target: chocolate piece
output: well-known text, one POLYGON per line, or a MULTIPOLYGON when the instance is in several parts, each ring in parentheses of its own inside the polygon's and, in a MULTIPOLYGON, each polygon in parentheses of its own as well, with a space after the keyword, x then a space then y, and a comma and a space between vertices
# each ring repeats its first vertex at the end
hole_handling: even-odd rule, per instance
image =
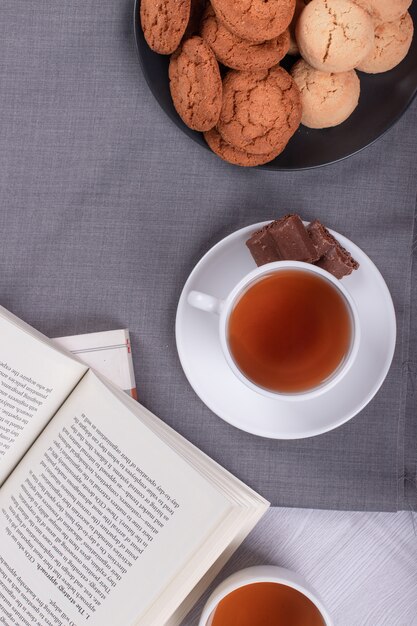
POLYGON ((268 231, 276 244, 279 256, 277 260, 291 260, 312 263, 320 258, 312 241, 309 236, 305 227, 301 219, 298 215, 287 215, 282 218, 271 223, 268 227, 268 231))
POLYGON ((316 248, 317 252, 321 258, 315 264, 333 275, 338 279, 350 274, 360 266, 348 252, 319 220, 314 220, 307 228, 310 237, 316 248))
POLYGON ((326 227, 317 220, 312 221, 306 230, 301 219, 298 215, 286 215, 281 219, 271 222, 252 235, 246 244, 255 261, 258 266, 281 260, 291 260, 312 263, 326 270, 339 279, 350 274, 360 266, 350 254, 331 234, 326 227))
POLYGON ((326 253, 315 265, 327 271, 337 278, 340 279, 352 273, 352 271, 358 269, 359 265, 353 258, 348 251, 341 246, 337 241, 336 244, 330 249, 326 253))
POLYGON ((317 251, 318 256, 320 257, 324 255, 335 245, 339 245, 337 241, 331 234, 325 226, 318 220, 313 220, 307 227, 307 231, 317 251))
POLYGON ((280 259, 275 243, 268 231, 268 227, 267 226, 253 234, 246 244, 257 265, 260 266, 280 259))

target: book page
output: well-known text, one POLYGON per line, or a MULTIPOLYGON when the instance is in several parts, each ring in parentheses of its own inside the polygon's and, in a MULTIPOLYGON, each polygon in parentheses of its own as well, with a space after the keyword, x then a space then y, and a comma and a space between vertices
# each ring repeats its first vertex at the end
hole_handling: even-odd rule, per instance
POLYGON ((87 370, 87 367, 63 353, 59 348, 55 349, 44 337, 31 329, 8 313, 6 318, 2 313, 4 309, 0 309, 0 486, 6 478, 87 370))
POLYGON ((0 593, 5 600, 2 616, 6 623, 30 624, 39 622, 45 626, 78 625, 106 626, 140 624, 141 618, 171 581, 180 574, 197 550, 228 517, 231 509, 231 501, 155 435, 121 403, 93 373, 89 371, 7 481, 0 492, 0 593))

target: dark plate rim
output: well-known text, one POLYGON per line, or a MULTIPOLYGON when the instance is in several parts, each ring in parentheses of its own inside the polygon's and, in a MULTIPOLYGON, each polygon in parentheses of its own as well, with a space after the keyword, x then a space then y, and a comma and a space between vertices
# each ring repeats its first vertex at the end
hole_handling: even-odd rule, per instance
MULTIPOLYGON (((349 158, 358 154, 378 141, 397 124, 413 103, 417 95, 417 84, 414 92, 405 106, 391 122, 383 132, 374 139, 360 148, 337 159, 314 165, 299 167, 289 167, 277 166, 273 167, 269 164, 261 165, 250 168, 252 170, 262 170, 272 172, 288 172, 307 171, 321 168, 339 163, 349 158)), ((134 0, 133 19, 134 34, 136 53, 146 82, 153 96, 162 110, 182 133, 187 135, 195 143, 209 152, 211 152, 208 146, 203 146, 193 134, 186 134, 180 125, 177 114, 165 110, 160 102, 157 93, 148 77, 144 62, 140 53, 139 40, 140 35, 139 28, 139 6, 140 0, 134 0)), ((228 163, 232 167, 239 168, 239 166, 228 163)))

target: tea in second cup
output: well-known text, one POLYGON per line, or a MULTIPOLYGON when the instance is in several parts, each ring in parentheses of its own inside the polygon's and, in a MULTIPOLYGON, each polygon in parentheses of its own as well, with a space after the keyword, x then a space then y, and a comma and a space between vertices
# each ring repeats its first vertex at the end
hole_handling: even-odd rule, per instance
POLYGON ((198 626, 332 626, 332 620, 317 593, 300 575, 284 568, 273 566, 255 566, 237 572, 226 579, 215 589, 205 605, 198 626))

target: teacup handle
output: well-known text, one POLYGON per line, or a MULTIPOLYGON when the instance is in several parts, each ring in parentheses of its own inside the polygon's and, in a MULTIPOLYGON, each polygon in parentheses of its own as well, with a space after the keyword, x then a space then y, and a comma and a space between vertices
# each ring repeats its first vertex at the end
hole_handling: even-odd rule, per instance
POLYGON ((210 295, 197 291, 191 291, 188 295, 187 299, 189 304, 195 308, 199 309, 203 311, 220 315, 223 309, 224 305, 224 301, 210 295))

